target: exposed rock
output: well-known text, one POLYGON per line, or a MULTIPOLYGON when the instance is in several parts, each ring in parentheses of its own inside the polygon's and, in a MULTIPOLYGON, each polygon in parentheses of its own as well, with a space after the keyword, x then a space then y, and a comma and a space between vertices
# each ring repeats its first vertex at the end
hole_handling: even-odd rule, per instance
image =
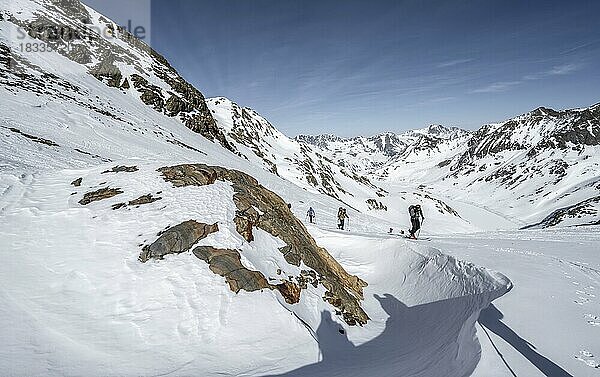
POLYGON ((86 205, 92 202, 101 200, 109 198, 117 195, 123 193, 120 188, 112 188, 107 187, 91 192, 85 193, 83 198, 78 203, 82 205, 86 205))
POLYGON ((370 210, 382 210, 387 211, 387 206, 386 206, 381 202, 379 202, 375 199, 367 199, 366 202, 370 210))
POLYGON ((7 127, 1 126, 9 130, 33 141, 38 143, 45 144, 45 145, 58 147, 59 145, 56 143, 50 140, 28 134, 16 128, 12 127, 7 127))
POLYGON ((120 87, 122 78, 122 74, 118 67, 114 63, 115 57, 112 55, 107 55, 104 60, 100 62, 95 66, 90 69, 89 73, 95 77, 100 81, 104 82, 110 87, 120 87))
POLYGON ((81 177, 71 182, 71 186, 72 185, 76 187, 79 187, 81 185, 82 181, 82 177, 81 177))
POLYGON ((287 303, 291 304, 295 304, 299 302, 301 293, 301 288, 297 285, 292 282, 288 281, 284 281, 284 282, 275 286, 275 287, 283 296, 287 303))
POLYGON ((338 262, 323 248, 319 247, 303 225, 292 213, 285 202, 278 196, 258 183, 253 177, 239 171, 201 164, 185 164, 176 166, 160 168, 163 178, 177 187, 192 185, 200 186, 214 183, 217 179, 231 182, 235 192, 233 200, 237 208, 236 215, 234 220, 240 234, 249 242, 253 239, 252 228, 257 227, 284 241, 287 245, 280 249, 288 263, 298 266, 302 262, 318 274, 321 283, 327 290, 327 300, 335 305, 344 315, 345 322, 362 325, 367 322, 368 317, 361 307, 359 302, 363 297, 363 289, 367 284, 356 276, 348 274, 338 262))
POLYGON ((200 246, 192 249, 195 256, 209 264, 209 268, 215 273, 225 278, 231 290, 237 294, 241 289, 250 292, 267 288, 272 290, 277 289, 282 295, 288 304, 293 304, 299 302, 301 288, 292 282, 288 281, 275 285, 269 283, 261 272, 249 270, 242 265, 239 250, 219 249, 209 246, 200 246))
MULTIPOLYGON (((317 288, 320 282, 315 271, 309 270, 302 270, 300 274, 296 279, 297 280, 299 285, 302 289, 307 289, 309 283, 311 285, 315 288, 317 288)), ((280 274, 282 270, 278 270, 278 274, 280 274)))
POLYGON ((595 196, 564 208, 557 209, 541 221, 538 223, 523 227, 522 229, 535 228, 546 228, 558 225, 565 220, 576 218, 590 218, 590 222, 586 224, 579 224, 582 225, 594 225, 600 222, 597 218, 600 217, 600 196, 595 196))
POLYGON ((138 198, 128 202, 128 205, 133 206, 148 204, 162 199, 162 197, 153 197, 152 194, 149 194, 138 197, 138 198))
POLYGON ((236 250, 218 249, 208 246, 201 246, 194 248, 193 252, 195 256, 209 264, 209 268, 216 274, 225 277, 232 291, 236 293, 242 289, 250 292, 266 288, 271 289, 271 285, 267 281, 263 274, 257 271, 253 271, 249 270, 242 265, 239 252, 236 250))
POLYGON ((446 160, 445 160, 437 164, 437 166, 441 168, 449 165, 452 161, 453 160, 448 159, 446 160))
POLYGON ((188 251, 195 243, 211 234, 218 231, 218 227, 217 223, 210 225, 197 222, 194 220, 189 220, 184 222, 159 233, 159 238, 150 245, 144 246, 139 257, 140 262, 145 262, 151 259, 162 259, 165 255, 172 254, 177 254, 188 251))
POLYGON ((148 204, 162 199, 162 197, 155 197, 154 198, 152 194, 148 194, 139 197, 136 199, 130 201, 126 204, 127 203, 118 203, 113 205, 111 209, 115 210, 129 206, 137 206, 145 204, 148 204))
POLYGON ((111 206, 112 209, 114 210, 118 210, 118 209, 126 207, 128 205, 125 203, 120 202, 122 203, 117 203, 111 206))
POLYGON ((185 102, 179 97, 173 94, 166 102, 165 108, 167 115, 171 116, 175 116, 179 114, 181 111, 188 112, 193 110, 192 106, 185 102))
POLYGON ((181 187, 193 185, 198 186, 202 186, 211 184, 215 182, 217 178, 217 172, 205 165, 196 164, 198 165, 185 164, 187 165, 181 165, 174 167, 167 167, 158 169, 158 171, 162 173, 164 180, 170 182, 176 187, 181 187))
POLYGON ((137 166, 120 166, 118 165, 109 170, 103 171, 102 174, 108 173, 129 172, 134 172, 138 171, 138 170, 137 166))
POLYGON ((162 89, 155 85, 150 84, 145 78, 136 74, 132 74, 131 78, 134 88, 138 90, 141 94, 140 98, 144 104, 151 106, 157 111, 162 112, 164 107, 164 99, 162 93, 162 89))

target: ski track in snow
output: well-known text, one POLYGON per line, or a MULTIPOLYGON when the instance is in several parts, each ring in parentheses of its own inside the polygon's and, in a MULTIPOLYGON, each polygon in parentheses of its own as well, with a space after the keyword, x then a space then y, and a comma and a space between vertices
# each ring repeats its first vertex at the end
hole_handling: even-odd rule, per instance
MULTIPOLYGON (((599 236, 595 229, 564 228, 551 231, 509 231, 452 237, 456 239, 434 236, 433 244, 458 257, 471 260, 481 265, 503 271, 513 282, 516 289, 493 304, 504 313, 503 323, 520 329, 519 336, 534 344, 536 348, 519 347, 514 338, 506 337, 508 332, 501 333, 505 338, 492 334, 489 340, 485 335, 479 337, 485 349, 487 340, 502 354, 503 364, 485 357, 476 371, 476 376, 500 376, 513 370, 516 375, 560 375, 587 376, 589 368, 598 369, 598 363, 595 355, 600 351, 600 326, 598 314, 600 307, 596 296, 600 287, 600 260, 596 254, 599 236), (562 342, 543 342, 549 334, 553 335, 562 342), (528 322, 523 317, 531 316, 537 318, 537 322, 528 322), (545 356, 552 364, 544 361, 540 356, 545 356), (470 244, 465 250, 458 248, 470 244), (527 301, 526 296, 531 299, 531 305, 527 301), (536 313, 542 307, 543 313, 536 313), (583 369, 576 364, 584 365, 583 369)), ((486 331, 483 326, 479 331, 486 331)))

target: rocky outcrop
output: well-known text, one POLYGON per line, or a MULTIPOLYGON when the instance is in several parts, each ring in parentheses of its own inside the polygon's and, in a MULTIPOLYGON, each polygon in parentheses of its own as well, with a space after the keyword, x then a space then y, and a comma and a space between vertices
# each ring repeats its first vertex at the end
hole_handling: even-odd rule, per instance
POLYGON ((78 178, 71 182, 71 185, 76 186, 74 187, 79 187, 81 185, 82 181, 83 178, 81 177, 79 178, 78 178))
MULTIPOLYGON (((6 16, 9 21, 28 33, 30 37, 43 41, 55 51, 74 62, 85 66, 91 75, 108 86, 127 91, 132 87, 140 93, 140 100, 157 111, 169 116, 178 116, 185 126, 211 140, 216 140, 229 150, 235 151, 215 122, 202 94, 179 75, 166 59, 142 41, 132 35, 124 28, 101 16, 91 28, 92 20, 90 14, 82 3, 76 0, 52 0, 44 3, 31 20, 23 20, 7 12, 6 16), (125 73, 132 70, 120 70, 125 66, 137 72, 126 78, 125 73), (107 38, 99 35, 98 30, 111 37, 107 38)), ((11 62, 2 56, 0 62, 13 69, 11 62)))
POLYGON ((600 196, 595 196, 570 206, 558 209, 553 212, 538 223, 523 227, 522 229, 537 228, 546 228, 556 226, 569 219, 589 219, 589 222, 579 224, 582 225, 597 225, 600 221, 597 220, 600 216, 600 196))
POLYGON ((366 202, 370 210, 380 210, 387 211, 387 206, 385 206, 382 202, 378 201, 375 199, 367 199, 366 202))
POLYGON ((2 126, 4 128, 12 132, 20 135, 37 143, 44 144, 49 146, 58 147, 59 145, 53 141, 36 136, 28 134, 16 128, 12 127, 8 127, 2 126))
POLYGON ((137 166, 120 166, 118 165, 109 170, 104 171, 100 174, 112 173, 127 172, 134 172, 138 171, 138 170, 137 166))
POLYGON ((271 288, 263 274, 257 271, 252 271, 246 268, 242 265, 240 255, 238 250, 218 249, 208 246, 200 246, 193 249, 193 252, 195 256, 209 264, 209 268, 216 274, 225 277, 232 291, 236 293, 243 289, 250 292, 266 288, 271 288))
MULTIPOLYGON (((340 264, 323 248, 319 247, 301 222, 294 216, 284 200, 258 183, 256 179, 242 172, 203 164, 185 164, 157 169, 162 173, 164 179, 177 187, 193 185, 201 186, 211 184, 218 180, 231 182, 235 193, 233 199, 237 209, 234 220, 238 232, 249 242, 253 242, 253 228, 259 228, 282 240, 287 245, 279 249, 286 261, 292 265, 299 266, 303 263, 314 271, 318 277, 318 281, 328 290, 324 298, 335 306, 349 325, 365 324, 369 318, 360 305, 363 295, 363 289, 367 284, 358 277, 348 274, 340 264)), ((288 291, 293 287, 287 286, 288 291)))
POLYGON ((218 231, 218 225, 215 223, 211 225, 198 222, 194 220, 189 220, 167 229, 158 234, 159 238, 151 244, 143 247, 142 252, 139 256, 140 262, 145 262, 151 259, 163 259, 165 255, 182 253, 187 251, 200 240, 206 237, 210 234, 218 231))
POLYGON ((208 246, 200 246, 193 249, 193 252, 195 256, 209 264, 211 271, 225 278, 231 290, 236 293, 242 290, 250 292, 265 289, 278 290, 282 295, 287 303, 292 304, 298 303, 300 298, 300 287, 294 283, 286 280, 280 284, 270 284, 261 272, 249 270, 242 265, 239 250, 219 249, 208 246))
POLYGON ((105 187, 92 192, 85 193, 83 198, 79 202, 79 204, 84 205, 90 204, 92 202, 110 198, 119 194, 123 193, 120 188, 115 188, 105 187))
POLYGON ((148 204, 162 199, 162 197, 155 197, 151 194, 146 194, 128 202, 129 203, 118 203, 113 205, 111 209, 115 210, 129 206, 135 206, 137 207, 144 204, 148 204))

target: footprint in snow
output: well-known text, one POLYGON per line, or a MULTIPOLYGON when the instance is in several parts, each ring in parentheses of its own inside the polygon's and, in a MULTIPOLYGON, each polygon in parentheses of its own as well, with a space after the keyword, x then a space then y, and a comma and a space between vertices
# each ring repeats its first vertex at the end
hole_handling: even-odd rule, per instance
POLYGON ((574 304, 575 303, 579 305, 583 305, 589 302, 590 300, 590 299, 583 297, 578 297, 579 301, 578 300, 574 300, 574 304))
POLYGON ((579 355, 576 355, 575 358, 580 361, 584 363, 588 366, 594 368, 600 368, 600 364, 597 363, 593 358, 593 354, 590 352, 586 350, 580 350, 579 355))
POLYGON ((588 297, 593 297, 591 298, 597 297, 593 294, 585 291, 578 290, 575 292, 579 295, 584 295, 588 297))
POLYGON ((588 324, 589 324, 592 326, 600 326, 600 317, 591 314, 587 314, 584 316, 586 319, 588 324))

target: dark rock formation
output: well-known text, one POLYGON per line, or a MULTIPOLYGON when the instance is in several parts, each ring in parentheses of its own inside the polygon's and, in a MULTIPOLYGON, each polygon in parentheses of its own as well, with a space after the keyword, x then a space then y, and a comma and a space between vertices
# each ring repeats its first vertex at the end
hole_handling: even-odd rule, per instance
POLYGON ((366 202, 370 210, 382 210, 387 211, 387 206, 386 206, 381 202, 380 202, 375 199, 367 199, 366 202))
POLYGON ((193 252, 195 256, 209 264, 209 268, 216 274, 225 277, 232 291, 236 293, 242 289, 250 292, 271 287, 264 276, 259 272, 246 269, 241 263, 240 253, 236 250, 218 249, 208 246, 200 246, 193 249, 193 252))
POLYGON ((138 170, 137 166, 116 166, 109 170, 107 170, 102 172, 102 174, 108 173, 129 172, 134 172, 138 171, 138 170))
POLYGON ((148 204, 162 199, 162 197, 155 197, 154 198, 152 194, 149 194, 138 197, 138 198, 128 202, 128 205, 133 206, 137 206, 145 204, 148 204))
POLYGON ((125 203, 118 203, 113 205, 111 209, 115 210, 129 206, 137 206, 145 204, 148 204, 162 199, 162 197, 155 197, 154 198, 152 194, 146 194, 128 202, 127 204, 125 203))
POLYGON ((16 133, 20 135, 37 143, 44 144, 49 146, 53 146, 57 147, 60 146, 56 143, 50 140, 28 134, 16 128, 12 127, 7 127, 1 126, 6 129, 7 129, 12 132, 16 133))
POLYGON ((162 259, 165 255, 172 254, 177 254, 188 251, 195 244, 200 240, 206 237, 210 234, 218 231, 218 225, 215 223, 211 225, 197 222, 194 220, 189 220, 168 229, 158 234, 159 238, 150 245, 144 246, 139 257, 140 262, 145 262, 151 259, 162 259))
POLYGON ((595 196, 570 206, 558 209, 554 211, 544 219, 538 223, 523 227, 522 229, 535 228, 546 228, 558 225, 562 222, 570 218, 584 218, 588 217, 594 220, 587 224, 579 224, 582 225, 595 225, 599 223, 598 218, 600 214, 597 208, 598 203, 600 203, 600 196, 595 196))
POLYGON ((303 225, 292 213, 285 202, 278 196, 261 185, 252 177, 239 171, 201 164, 185 164, 176 166, 160 168, 163 178, 177 187, 192 185, 205 185, 214 183, 217 179, 231 182, 235 192, 233 200, 237 208, 236 215, 234 220, 239 233, 250 243, 253 239, 252 228, 257 227, 284 241, 287 245, 279 249, 288 263, 297 266, 302 262, 318 274, 320 283, 327 289, 327 300, 337 306, 347 324, 365 324, 368 317, 359 304, 363 296, 363 289, 367 284, 356 276, 348 274, 338 262, 323 248, 319 247, 303 225))
POLYGON ((101 200, 109 198, 117 195, 123 193, 120 188, 112 188, 107 187, 91 192, 85 193, 83 198, 78 203, 82 205, 86 205, 92 202, 101 200))
POLYGON ((242 290, 250 292, 267 288, 272 290, 275 289, 281 293, 287 303, 292 304, 299 302, 301 288, 293 282, 288 281, 275 285, 269 283, 261 272, 249 270, 242 265, 239 251, 226 249, 218 249, 208 246, 200 246, 193 249, 193 252, 195 256, 209 264, 209 268, 215 273, 225 278, 231 290, 236 293, 242 290))
POLYGON ((82 177, 81 177, 71 182, 71 186, 72 185, 76 187, 79 187, 81 185, 82 181, 82 177))
POLYGON ((123 208, 127 206, 127 204, 125 203, 119 202, 121 203, 117 203, 111 206, 112 209, 115 210, 119 210, 117 209, 123 208))

